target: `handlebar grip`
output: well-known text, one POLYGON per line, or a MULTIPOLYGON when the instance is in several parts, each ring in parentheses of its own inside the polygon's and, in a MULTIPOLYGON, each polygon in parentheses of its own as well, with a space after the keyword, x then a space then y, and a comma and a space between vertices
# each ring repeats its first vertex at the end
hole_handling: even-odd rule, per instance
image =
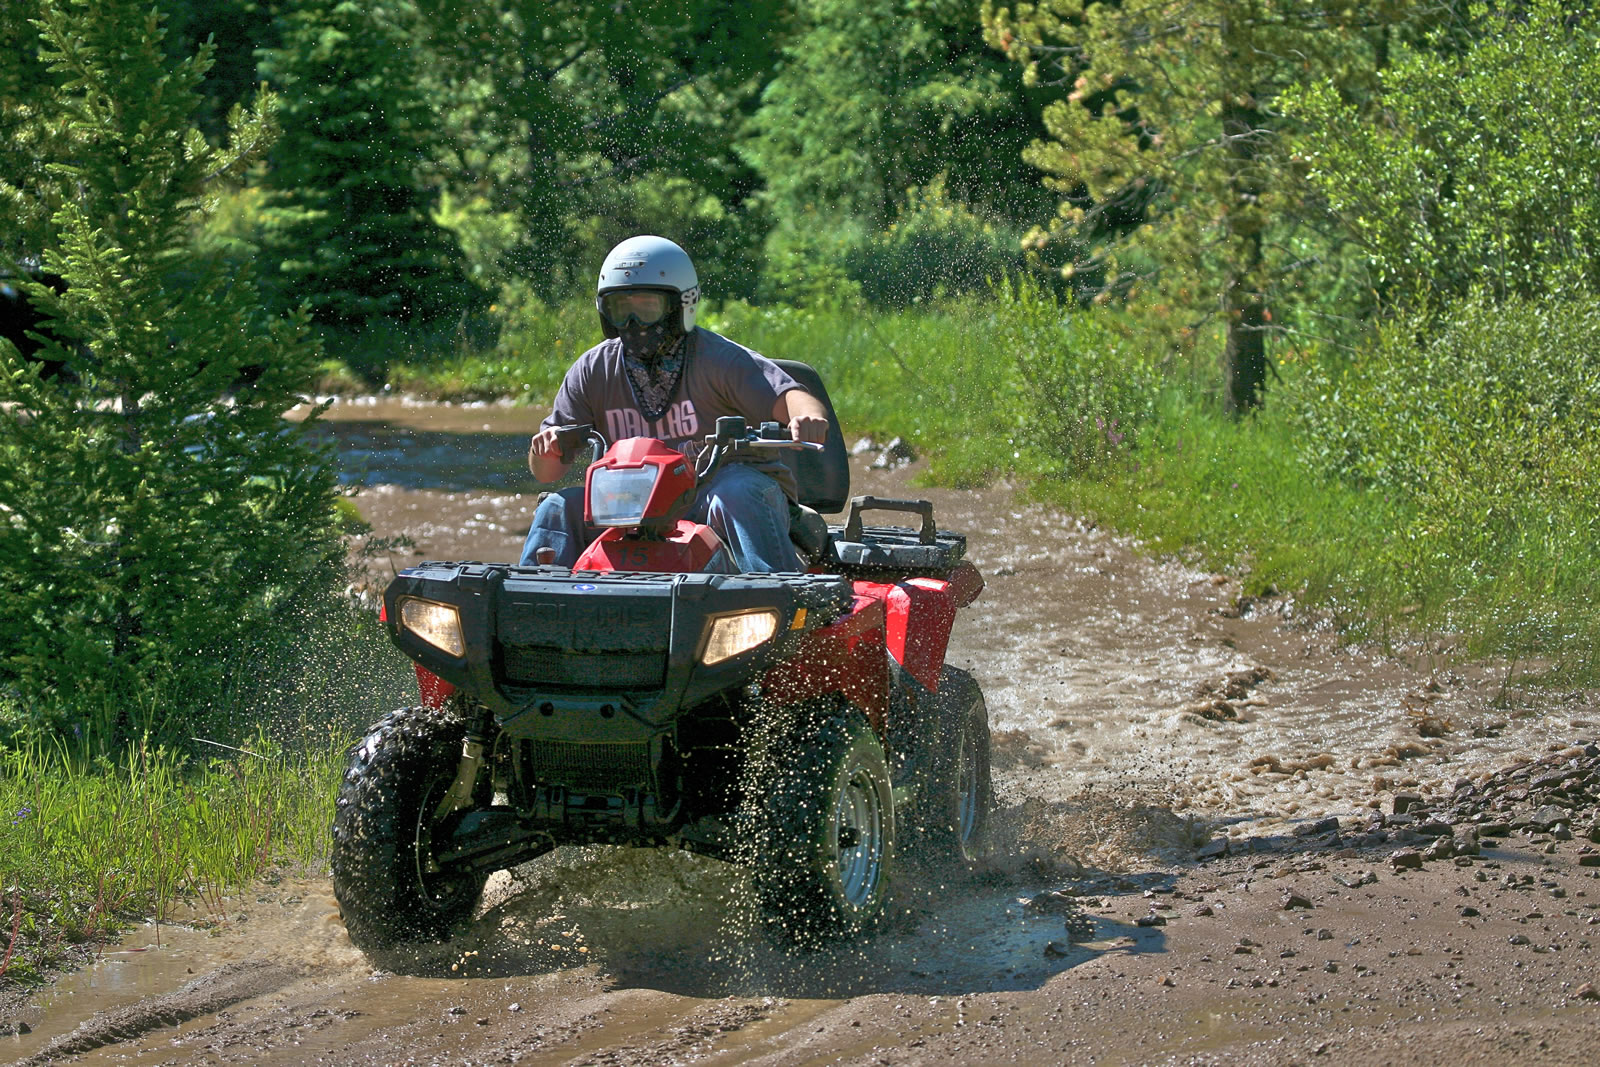
POLYGON ((555 427, 556 442, 560 450, 560 459, 563 464, 572 463, 578 451, 589 442, 593 429, 592 424, 571 424, 555 427))

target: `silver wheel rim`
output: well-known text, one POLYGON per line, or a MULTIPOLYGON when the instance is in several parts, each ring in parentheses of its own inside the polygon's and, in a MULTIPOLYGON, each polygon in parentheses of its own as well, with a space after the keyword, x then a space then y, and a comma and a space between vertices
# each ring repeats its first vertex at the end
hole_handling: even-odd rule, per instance
POLYGON ((852 907, 865 907, 871 900, 877 887, 882 869, 884 841, 884 811, 879 792, 868 769, 856 765, 839 793, 832 835, 837 850, 836 861, 838 879, 843 898, 852 907))
POLYGON ((428 903, 435 908, 447 907, 464 890, 461 880, 437 869, 427 870, 433 856, 432 833, 434 823, 430 815, 439 802, 449 784, 447 779, 435 778, 424 792, 423 803, 418 812, 412 857, 418 885, 428 903))
POLYGON ((968 719, 963 725, 961 748, 957 773, 958 827, 958 837, 961 847, 966 850, 974 835, 979 818, 978 757, 977 739, 968 719))

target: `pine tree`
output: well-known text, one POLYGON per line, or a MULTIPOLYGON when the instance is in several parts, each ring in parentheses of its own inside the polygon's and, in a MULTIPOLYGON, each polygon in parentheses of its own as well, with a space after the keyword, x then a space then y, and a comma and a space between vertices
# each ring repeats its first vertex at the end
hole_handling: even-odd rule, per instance
MULTIPOLYGON (((66 281, 65 292, 34 283, 28 293, 53 321, 45 356, 66 362, 74 374, 45 381, 6 343, 0 347, 0 508, 0 684, 33 715, 86 719, 102 741, 125 741, 139 726, 135 712, 167 700, 202 706, 226 684, 238 642, 280 621, 275 613, 302 592, 325 585, 339 554, 331 523, 335 476, 330 456, 283 416, 309 382, 318 355, 302 318, 272 318, 261 312, 253 277, 195 252, 192 240, 209 191, 259 157, 273 133, 273 98, 263 93, 249 111, 234 109, 225 146, 215 148, 191 125, 209 50, 174 64, 163 56, 161 19, 140 0, 39 0, 41 54, 53 81, 40 99, 41 121, 68 150, 42 161, 55 210, 43 235, 42 266, 66 281)), ((29 189, 39 159, 0 162, 0 187, 29 189)))
POLYGON ((1158 303, 1199 313, 1191 328, 1220 315, 1226 335, 1223 363, 1226 407, 1239 414, 1260 404, 1267 377, 1266 336, 1278 328, 1272 305, 1293 285, 1292 270, 1327 254, 1327 245, 1305 242, 1296 228, 1313 213, 1286 160, 1285 123, 1273 104, 1280 92, 1298 81, 1330 81, 1354 99, 1375 82, 1389 26, 1424 14, 1401 0, 1334 8, 1315 0, 1132 0, 1120 3, 1051 0, 1015 6, 984 0, 983 15, 989 42, 1025 66, 1030 83, 1057 85, 1064 94, 1044 111, 1045 135, 1024 154, 1062 197, 1060 211, 1030 242, 1037 248, 1068 238, 1092 244, 1094 256, 1063 264, 1063 272, 1105 271, 1108 297, 1143 287, 1160 294, 1158 303))
POLYGON ((305 300, 317 321, 356 327, 380 316, 423 323, 476 310, 485 298, 468 283, 458 244, 431 216, 439 195, 431 179, 439 122, 421 88, 430 59, 414 5, 408 0, 371 4, 354 0, 291 0, 280 15, 283 45, 264 54, 261 70, 281 96, 283 133, 273 150, 267 184, 273 193, 263 219, 267 246, 277 257, 283 301, 291 307, 305 300))

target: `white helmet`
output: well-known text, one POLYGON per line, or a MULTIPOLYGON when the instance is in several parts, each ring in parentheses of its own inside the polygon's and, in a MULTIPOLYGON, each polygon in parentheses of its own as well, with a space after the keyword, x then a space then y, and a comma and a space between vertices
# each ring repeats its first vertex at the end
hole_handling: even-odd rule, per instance
MULTIPOLYGON (((677 243, 659 236, 641 235, 626 239, 614 247, 606 256, 599 275, 595 305, 600 311, 600 297, 611 290, 633 288, 666 290, 676 294, 682 313, 682 330, 686 334, 695 329, 695 314, 700 295, 697 273, 689 256, 677 243)), ((608 337, 615 336, 615 330, 601 312, 602 325, 608 337)))

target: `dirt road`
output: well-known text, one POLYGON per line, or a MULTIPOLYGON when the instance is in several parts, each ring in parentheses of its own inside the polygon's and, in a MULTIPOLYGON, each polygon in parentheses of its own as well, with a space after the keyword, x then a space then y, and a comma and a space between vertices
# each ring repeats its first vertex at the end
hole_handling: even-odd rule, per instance
MULTIPOLYGON (((1423 1063, 1592 1062, 1600 1030, 1600 846, 1590 841, 1600 783, 1600 696, 1525 692, 1492 666, 1454 666, 1419 644, 1402 658, 1342 647, 1326 625, 1285 599, 1242 601, 1232 580, 1145 556, 1109 533, 995 490, 929 492, 942 525, 965 531, 989 588, 958 623, 952 659, 984 684, 994 731, 1001 837, 991 864, 970 877, 903 871, 886 927, 868 942, 827 953, 785 954, 729 918, 744 889, 739 871, 677 852, 565 849, 496 879, 470 934, 401 974, 375 971, 346 940, 325 878, 283 882, 233 900, 226 924, 203 930, 138 930, 101 962, 21 1007, 25 1034, 0 1038, 0 1060, 97 1064, 512 1064, 1423 1063)), ((494 449, 479 478, 382 476, 357 502, 382 533, 408 533, 417 558, 510 558, 532 510, 498 452, 523 440, 520 412, 373 408, 348 419, 340 433, 407 456, 405 430, 427 429, 442 471, 459 468, 459 448, 494 449)), ((857 468, 856 490, 905 495, 909 475, 857 468)))

